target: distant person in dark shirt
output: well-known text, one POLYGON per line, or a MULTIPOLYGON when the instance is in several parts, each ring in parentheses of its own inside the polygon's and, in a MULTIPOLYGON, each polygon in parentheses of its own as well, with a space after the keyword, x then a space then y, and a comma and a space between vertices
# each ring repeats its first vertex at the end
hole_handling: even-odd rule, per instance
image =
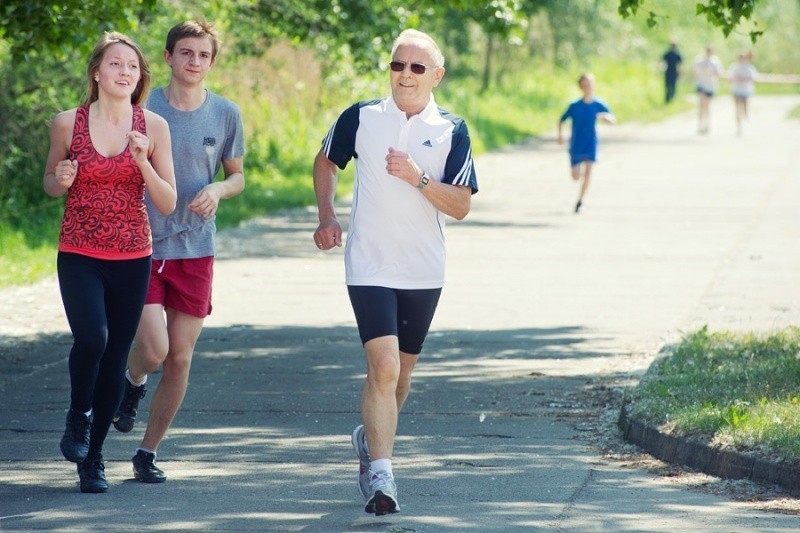
POLYGON ((669 50, 662 56, 662 65, 664 70, 665 80, 665 102, 668 103, 673 99, 676 93, 676 89, 677 81, 680 75, 679 69, 683 59, 678 49, 677 42, 671 42, 669 50))

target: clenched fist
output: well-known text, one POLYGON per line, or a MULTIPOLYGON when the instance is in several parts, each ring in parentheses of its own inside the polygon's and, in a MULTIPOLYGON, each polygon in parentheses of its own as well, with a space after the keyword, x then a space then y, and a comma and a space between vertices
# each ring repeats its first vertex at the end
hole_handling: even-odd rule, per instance
POLYGON ((147 158, 150 141, 148 137, 137 131, 131 131, 126 136, 129 142, 130 152, 132 156, 137 163, 143 163, 147 158))
POLYGON ((77 174, 78 165, 77 161, 69 160, 63 160, 58 162, 54 170, 54 174, 58 183, 65 188, 71 187, 77 174))

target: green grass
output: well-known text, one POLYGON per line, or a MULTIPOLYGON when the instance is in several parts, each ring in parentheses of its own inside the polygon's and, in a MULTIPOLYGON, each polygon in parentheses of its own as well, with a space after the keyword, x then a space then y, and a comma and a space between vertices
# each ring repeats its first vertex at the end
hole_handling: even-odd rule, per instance
POLYGON ((690 91, 693 95, 693 88, 684 82, 678 85, 676 97, 669 105, 665 105, 663 73, 652 65, 644 63, 614 61, 606 59, 597 61, 592 70, 597 80, 596 95, 605 101, 620 122, 633 122, 648 123, 658 121, 676 113, 690 109, 695 105, 694 100, 684 98, 690 91))
POLYGON ((0 287, 12 285, 22 285, 32 283, 44 277, 52 274, 55 270, 57 232, 50 230, 49 239, 32 242, 24 232, 19 230, 12 230, 6 226, 0 226, 0 262, 2 266, 0 270, 0 287))
POLYGON ((685 336, 669 355, 655 363, 641 382, 630 394, 629 415, 646 421, 674 434, 698 436, 713 444, 748 451, 760 451, 785 460, 796 460, 800 454, 800 328, 794 327, 765 335, 710 332, 705 327, 685 336))

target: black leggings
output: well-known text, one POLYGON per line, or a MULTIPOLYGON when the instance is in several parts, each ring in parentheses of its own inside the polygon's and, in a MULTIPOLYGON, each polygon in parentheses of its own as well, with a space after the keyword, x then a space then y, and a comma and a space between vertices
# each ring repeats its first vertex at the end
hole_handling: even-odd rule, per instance
POLYGON ((71 386, 71 408, 81 412, 94 411, 89 453, 90 457, 100 453, 114 415, 121 401, 124 390, 124 376, 128 355, 139 323, 149 281, 151 257, 128 260, 103 260, 72 253, 59 252, 57 260, 58 279, 63 303, 74 341, 69 356, 69 367, 71 386))

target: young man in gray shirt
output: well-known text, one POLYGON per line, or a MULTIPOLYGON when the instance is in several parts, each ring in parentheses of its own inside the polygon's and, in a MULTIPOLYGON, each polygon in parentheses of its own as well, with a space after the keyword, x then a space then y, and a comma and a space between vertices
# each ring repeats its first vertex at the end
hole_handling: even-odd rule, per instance
POLYGON ((153 264, 148 293, 132 352, 129 357, 125 395, 113 421, 116 429, 122 432, 131 432, 136 417, 139 400, 144 397, 147 375, 163 364, 163 375, 152 399, 147 427, 143 439, 132 460, 135 479, 147 483, 160 483, 166 480, 164 472, 155 465, 157 447, 165 435, 185 396, 193 351, 205 318, 211 311, 211 290, 215 249, 215 216, 220 200, 235 196, 244 189, 243 163, 244 137, 241 116, 238 105, 204 88, 204 79, 216 60, 219 40, 212 24, 187 20, 169 30, 164 57, 172 71, 169 84, 152 92, 147 107, 167 120, 170 129, 178 195, 177 209, 167 217, 161 216, 146 199, 153 237, 153 264), (224 180, 214 181, 221 166, 224 172, 224 180))

